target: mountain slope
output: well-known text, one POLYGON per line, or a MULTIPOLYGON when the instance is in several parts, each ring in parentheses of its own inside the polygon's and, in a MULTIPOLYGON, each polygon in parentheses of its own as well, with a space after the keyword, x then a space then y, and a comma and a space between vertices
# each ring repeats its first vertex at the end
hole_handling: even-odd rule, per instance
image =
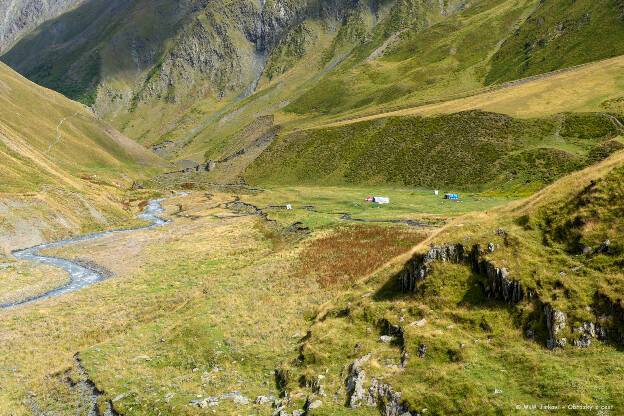
POLYGON ((0 100, 3 110, 0 116, 0 162, 2 169, 0 180, 0 247, 6 250, 40 242, 59 236, 104 227, 111 222, 131 219, 132 212, 124 202, 124 194, 134 179, 141 179, 160 171, 165 164, 161 159, 99 120, 83 105, 71 101, 57 93, 40 87, 25 79, 4 65, 0 63, 0 100))
MULTIPOLYGON (((35 81, 93 105, 96 112, 128 135, 183 166, 224 160, 210 177, 220 182, 241 180, 242 172, 270 142, 271 137, 242 157, 251 142, 238 139, 255 120, 271 117, 284 136, 293 130, 430 103, 444 102, 496 88, 501 82, 622 54, 624 27, 616 1, 584 2, 521 0, 448 1, 421 0, 309 2, 277 0, 254 4, 237 0, 199 1, 94 0, 44 24, 3 55, 2 59, 35 81)), ((396 181, 412 175, 394 160, 388 170, 396 181)), ((619 79, 610 71, 608 76, 616 91, 602 94, 601 100, 619 98, 619 79)), ((472 180, 479 186, 501 183, 490 174, 472 180)), ((566 160, 578 165, 574 151, 565 150, 555 160, 566 160)), ((253 181, 264 176, 255 168, 246 177, 253 181)), ((580 108, 562 105, 548 114, 580 108)), ((255 166, 271 157, 272 146, 255 166)), ((541 115, 539 107, 533 113, 514 110, 519 114, 541 115)), ((499 112, 496 101, 486 110, 499 112)), ((480 107, 468 104, 457 111, 480 107)), ((602 110, 595 104, 588 111, 602 110)), ((550 140, 558 139, 553 129, 550 140)))
MULTIPOLYGON (((621 151, 601 163, 563 178, 530 198, 505 207, 461 217, 419 245, 409 255, 399 256, 322 307, 296 352, 298 358, 285 362, 281 369, 284 390, 294 397, 310 397, 323 400, 322 414, 395 414, 403 412, 441 414, 514 414, 524 411, 523 403, 600 403, 607 411, 623 407, 620 369, 611 363, 621 362, 624 317, 622 304, 621 237, 605 242, 622 228, 620 195, 624 156, 621 151), (584 250, 578 245, 569 246, 559 230, 567 230, 580 234, 582 243, 591 245, 593 250, 584 250), (323 398, 324 392, 337 392, 334 401, 323 398)), ((578 414, 578 410, 566 405, 558 411, 564 414, 578 414)))
POLYGON ((23 35, 28 33, 34 29, 40 24, 49 19, 55 17, 80 4, 86 0, 8 0, 0 3, 0 53, 9 47, 23 35))
POLYGON ((281 135, 248 167, 244 178, 250 183, 290 185, 299 183, 333 185, 350 184, 416 186, 436 189, 449 187, 466 190, 480 190, 496 188, 497 192, 530 193, 568 173, 596 162, 624 146, 617 136, 623 132, 615 116, 601 113, 565 114, 536 119, 516 119, 501 114, 476 111, 469 111, 432 117, 392 117, 327 128, 312 129, 281 135))

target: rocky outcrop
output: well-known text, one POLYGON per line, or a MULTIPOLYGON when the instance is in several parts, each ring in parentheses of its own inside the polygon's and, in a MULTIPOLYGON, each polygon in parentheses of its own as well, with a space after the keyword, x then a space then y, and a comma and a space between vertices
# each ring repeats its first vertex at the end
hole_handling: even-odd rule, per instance
POLYGON ((402 400, 402 393, 396 391, 389 385, 381 382, 380 380, 372 379, 371 381, 371 385, 368 390, 366 398, 366 404, 369 406, 379 407, 382 416, 398 416, 411 415, 409 404, 402 400))
MULTIPOLYGON (((488 283, 485 287, 485 291, 488 296, 511 304, 516 304, 530 297, 533 293, 526 290, 520 282, 510 277, 509 271, 505 268, 497 268, 493 262, 483 258, 484 253, 478 244, 473 245, 469 251, 463 244, 448 243, 440 246, 430 246, 430 250, 424 254, 416 254, 399 274, 398 278, 400 287, 404 293, 417 292, 419 286, 430 272, 432 263, 437 262, 447 262, 457 264, 465 264, 481 275, 487 278, 488 283)), ((495 246, 490 242, 492 248, 495 246)))
POLYGON ((361 406, 366 397, 366 392, 364 388, 364 383, 366 379, 366 373, 361 367, 362 364, 367 362, 371 355, 370 353, 359 359, 353 362, 349 368, 349 373, 345 381, 345 385, 347 394, 347 404, 352 408, 356 408, 361 406))
POLYGON ((371 407, 379 407, 382 416, 400 416, 411 415, 409 404, 402 400, 402 392, 397 392, 389 385, 384 383, 380 380, 373 378, 370 385, 367 390, 364 386, 366 379, 366 372, 361 368, 362 364, 369 360, 371 355, 370 353, 352 363, 349 368, 349 373, 345 381, 347 396, 347 405, 352 408, 358 408, 364 404, 371 407))
POLYGON ((561 310, 554 310, 550 303, 546 303, 543 308, 548 334, 548 338, 546 342, 547 348, 554 350, 561 347, 565 347, 567 343, 566 338, 561 336, 561 333, 566 326, 566 316, 561 310))

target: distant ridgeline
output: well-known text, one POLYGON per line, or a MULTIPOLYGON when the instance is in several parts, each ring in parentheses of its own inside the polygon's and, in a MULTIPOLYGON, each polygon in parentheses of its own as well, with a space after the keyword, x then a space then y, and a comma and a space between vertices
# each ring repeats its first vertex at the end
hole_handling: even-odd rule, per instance
MULTIPOLYGON (((278 114, 278 120, 294 120, 312 127, 325 117, 339 119, 359 114, 373 114, 464 94, 500 83, 624 54, 624 7, 621 1, 563 0, 459 0, 435 1, 407 0, 281 0, 254 2, 239 0, 184 0, 94 0, 69 8, 78 1, 55 1, 70 10, 27 33, 0 57, 3 61, 30 79, 88 105, 126 135, 146 145, 158 145, 159 154, 171 160, 198 159, 209 150, 218 161, 223 139, 259 117, 278 114)), ((339 160, 318 162, 323 174, 306 171, 283 180, 294 181, 325 177, 329 183, 357 182, 360 174, 370 183, 465 184, 469 178, 478 188, 511 180, 507 163, 519 165, 534 159, 542 161, 550 172, 537 172, 528 182, 547 182, 578 160, 586 148, 546 146, 547 150, 524 148, 533 132, 547 135, 547 129, 528 122, 493 120, 489 123, 501 123, 525 136, 518 145, 510 141, 511 134, 493 135, 494 144, 475 143, 475 153, 466 151, 475 135, 471 132, 452 158, 443 148, 425 154, 435 163, 422 163, 421 155, 415 154, 418 132, 397 157, 406 159, 388 162, 388 154, 362 153, 364 160, 351 158, 356 152, 342 148, 339 160), (331 163, 345 164, 344 153, 357 167, 334 169, 331 163), (455 171, 473 157, 478 158, 465 173, 455 171), (369 168, 377 165, 375 175, 369 168)), ((453 120, 453 116, 424 122, 391 120, 350 127, 369 130, 365 137, 388 132, 432 129, 453 120)), ((339 130, 314 133, 314 137, 346 134, 339 130)), ((383 142, 387 149, 400 150, 402 145, 383 142)), ((248 177, 267 176, 259 168, 248 177)), ((8 11, 9 22, 17 19, 8 11)), ((424 147, 435 147, 437 139, 424 147)), ((297 139, 305 142, 306 132, 297 139)))

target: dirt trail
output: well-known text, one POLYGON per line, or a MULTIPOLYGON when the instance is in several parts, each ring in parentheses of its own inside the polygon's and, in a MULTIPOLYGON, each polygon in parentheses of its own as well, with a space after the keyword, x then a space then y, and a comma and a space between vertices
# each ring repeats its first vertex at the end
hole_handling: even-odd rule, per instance
POLYGON ((73 260, 57 257, 39 255, 38 252, 47 248, 64 246, 78 242, 96 239, 114 234, 127 233, 161 226, 172 221, 157 216, 164 211, 161 202, 168 199, 189 195, 184 193, 167 198, 151 200, 143 213, 136 216, 142 219, 153 222, 151 225, 131 229, 107 231, 44 244, 21 250, 13 251, 13 256, 20 260, 31 261, 54 266, 64 270, 70 275, 70 283, 36 296, 12 303, 0 305, 0 309, 7 309, 41 300, 66 294, 91 286, 108 278, 102 271, 100 267, 89 267, 73 260))
POLYGON ((80 113, 78 112, 77 112, 73 114, 73 115, 62 118, 56 128, 57 136, 56 140, 52 143, 49 145, 48 149, 44 152, 47 156, 50 152, 60 141, 62 137, 62 133, 60 129, 62 125, 68 118, 73 117, 74 117, 80 113))

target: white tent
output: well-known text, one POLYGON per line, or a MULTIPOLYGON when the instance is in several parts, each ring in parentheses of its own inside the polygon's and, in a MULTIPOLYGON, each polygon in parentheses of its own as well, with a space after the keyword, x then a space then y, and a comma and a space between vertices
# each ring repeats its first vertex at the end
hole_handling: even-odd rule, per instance
POLYGON ((388 204, 390 201, 390 199, 386 197, 374 197, 374 201, 373 202, 380 204, 388 204))

